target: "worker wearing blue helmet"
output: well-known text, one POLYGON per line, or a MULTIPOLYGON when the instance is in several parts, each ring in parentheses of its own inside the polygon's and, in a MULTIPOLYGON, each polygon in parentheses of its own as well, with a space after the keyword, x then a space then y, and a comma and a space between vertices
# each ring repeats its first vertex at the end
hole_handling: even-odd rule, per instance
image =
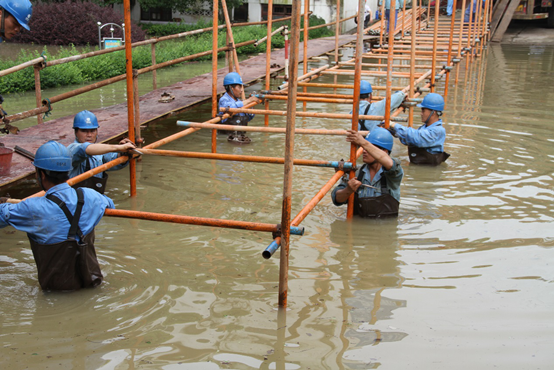
POLYGON ((14 37, 23 28, 30 30, 29 22, 32 14, 32 3, 28 0, 0 0, 0 43, 5 39, 8 40, 14 37))
POLYGON ((399 161, 390 156, 393 145, 393 138, 388 130, 377 127, 365 137, 356 131, 348 130, 346 140, 363 148, 363 159, 364 165, 356 171, 356 176, 351 179, 343 178, 341 182, 332 192, 332 200, 335 205, 339 206, 347 203, 350 196, 355 193, 354 204, 354 214, 363 217, 371 218, 394 217, 398 215, 400 196, 400 186, 403 175, 403 171, 399 161))
MULTIPOLYGON (((362 80, 360 84, 360 92, 359 115, 384 116, 386 109, 386 98, 372 103, 372 85, 367 81, 362 80)), ((371 131, 382 121, 378 120, 368 120, 360 119, 358 122, 358 131, 371 131)), ((401 105, 407 95, 403 92, 399 91, 391 95, 391 111, 393 111, 401 105)))
POLYGON ((445 161, 451 155, 443 151, 446 134, 441 117, 445 105, 443 97, 436 93, 429 93, 417 107, 421 107, 421 119, 424 124, 417 129, 402 126, 393 122, 390 123, 390 129, 393 134, 398 137, 401 143, 408 146, 409 158, 411 163, 418 164, 422 164, 437 165, 445 161))
MULTIPOLYGON (((229 72, 224 78, 223 84, 226 92, 220 99, 218 104, 219 108, 243 108, 244 105, 241 99, 243 88, 243 82, 241 76, 235 72, 229 72)), ((253 114, 241 113, 237 113, 230 118, 222 120, 221 123, 230 125, 241 126, 247 126, 249 121, 253 119, 255 115, 253 114)), ((251 142, 250 138, 246 136, 244 131, 233 131, 228 137, 228 141, 240 144, 246 144, 251 142)), ((225 131, 221 131, 222 133, 226 133, 225 131)))
POLYGON ((90 189, 73 189, 66 183, 71 169, 71 157, 66 147, 55 141, 49 141, 37 149, 33 164, 36 169, 36 176, 40 186, 46 193, 44 197, 33 197, 16 204, 0 204, 0 228, 10 226, 27 233, 37 266, 39 283, 43 290, 73 290, 100 285, 103 278, 94 247, 94 229, 104 214, 106 208, 115 208, 111 199, 90 189))
MULTIPOLYGON (((120 141, 119 145, 105 144, 96 143, 98 135, 98 130, 99 126, 97 118, 92 112, 85 110, 80 112, 74 117, 73 126, 75 133, 75 141, 67 147, 72 157, 72 166, 70 174, 70 179, 117 158, 130 150, 137 148, 130 140, 126 138, 120 141)), ((94 189, 102 194, 104 193, 108 176, 104 171, 75 185, 75 187, 86 187, 94 189)), ((129 163, 128 162, 112 167, 108 171, 118 170, 123 168, 129 163)))

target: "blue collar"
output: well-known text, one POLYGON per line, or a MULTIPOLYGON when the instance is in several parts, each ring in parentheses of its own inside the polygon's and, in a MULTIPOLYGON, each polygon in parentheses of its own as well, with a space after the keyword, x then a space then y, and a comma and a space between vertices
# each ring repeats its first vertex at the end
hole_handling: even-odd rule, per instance
POLYGON ((56 192, 65 190, 71 187, 66 183, 65 182, 54 186, 47 191, 46 194, 52 194, 56 192))

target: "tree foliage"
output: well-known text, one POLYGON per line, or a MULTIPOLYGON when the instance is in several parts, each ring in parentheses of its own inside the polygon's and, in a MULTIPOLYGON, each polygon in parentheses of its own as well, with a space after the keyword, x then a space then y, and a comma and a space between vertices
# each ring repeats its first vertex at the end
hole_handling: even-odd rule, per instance
MULTIPOLYGON (((30 21, 31 32, 24 30, 14 37, 14 42, 42 44, 65 45, 73 44, 75 45, 98 44, 98 31, 97 22, 122 24, 124 20, 123 14, 117 12, 111 7, 103 7, 95 3, 75 1, 67 1, 63 2, 38 3, 33 6, 33 14, 30 21)), ((145 39, 145 32, 134 23, 131 28, 132 36, 132 41, 140 41, 145 39)), ((122 37, 122 32, 119 28, 115 28, 114 37, 122 37)), ((108 27, 104 27, 102 36, 110 36, 108 27)))

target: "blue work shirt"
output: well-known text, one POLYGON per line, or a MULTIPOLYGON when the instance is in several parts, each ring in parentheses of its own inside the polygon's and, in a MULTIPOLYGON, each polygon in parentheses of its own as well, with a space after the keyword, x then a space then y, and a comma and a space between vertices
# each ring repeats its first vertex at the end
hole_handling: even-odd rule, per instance
MULTIPOLYGON (((359 115, 363 115, 384 116, 386 109, 386 99, 382 99, 382 100, 372 103, 366 115, 365 111, 370 102, 366 100, 360 101, 359 110, 359 115)), ((399 91, 391 95, 391 112, 395 109, 399 107, 405 98, 406 94, 401 91, 399 91)), ((376 126, 382 122, 379 120, 365 120, 364 123, 366 128, 370 131, 374 130, 376 126)), ((360 124, 358 124, 358 128, 359 132, 362 129, 360 124)))
MULTIPOLYGON (((230 95, 227 92, 220 98, 219 103, 219 108, 243 108, 244 106, 243 102, 239 99, 240 100, 236 100, 230 95)), ((234 115, 243 116, 247 116, 249 119, 249 121, 254 118, 255 114, 240 113, 238 113, 234 115)), ((224 123, 228 120, 226 119, 225 119, 220 122, 224 123)), ((223 112, 219 112, 219 114, 224 114, 223 112)))
MULTIPOLYGON (((68 146, 68 150, 72 158, 72 169, 69 176, 72 178, 86 172, 87 161, 89 161, 90 169, 95 168, 103 164, 111 161, 119 157, 119 153, 115 152, 108 153, 101 155, 90 155, 86 154, 86 148, 92 144, 88 142, 80 143, 76 140, 68 146)), ((122 169, 128 165, 128 160, 127 162, 120 164, 109 169, 106 171, 112 171, 122 169)), ((102 178, 103 176, 103 172, 95 175, 95 177, 102 178)))
POLYGON ((424 124, 417 129, 402 126, 398 124, 395 124, 394 129, 396 130, 396 134, 402 144, 409 146, 413 146, 426 149, 430 153, 434 154, 444 152, 444 145, 446 134, 444 127, 442 127, 443 122, 439 119, 438 121, 428 126, 424 124))
MULTIPOLYGON (((392 196, 398 201, 400 201, 400 187, 403 176, 403 170, 398 160, 392 157, 393 163, 391 169, 387 170, 383 167, 376 173, 373 179, 370 178, 370 169, 366 166, 356 172, 356 178, 359 174, 359 171, 363 171, 362 184, 373 186, 371 188, 360 186, 357 191, 358 197, 362 198, 369 197, 377 197, 382 195, 380 190, 381 186, 380 180, 383 175, 386 177, 387 183, 387 187, 391 196, 392 196)), ((341 182, 333 191, 331 195, 333 203, 337 206, 347 204, 348 201, 339 204, 336 200, 336 192, 347 187, 349 179, 343 178, 341 182)))
MULTIPOLYGON (((31 239, 41 244, 52 244, 67 241, 70 224, 61 208, 55 203, 44 197, 30 198, 17 204, 0 204, 0 228, 10 225, 18 230, 26 232, 31 239)), ((115 208, 113 201, 109 198, 91 189, 83 188, 84 202, 79 223, 83 235, 89 234, 99 222, 103 215, 106 208, 115 208)), ((69 211, 74 215, 77 205, 77 195, 76 190, 72 188, 66 183, 62 183, 51 188, 45 193, 55 195, 67 205, 69 211)))
MULTIPOLYGON (((398 9, 403 8, 403 4, 404 4, 403 0, 396 0, 395 3, 395 9, 398 9)), ((390 9, 390 5, 391 1, 389 0, 385 0, 385 9, 390 9)), ((379 6, 381 5, 381 1, 379 1, 379 6)))

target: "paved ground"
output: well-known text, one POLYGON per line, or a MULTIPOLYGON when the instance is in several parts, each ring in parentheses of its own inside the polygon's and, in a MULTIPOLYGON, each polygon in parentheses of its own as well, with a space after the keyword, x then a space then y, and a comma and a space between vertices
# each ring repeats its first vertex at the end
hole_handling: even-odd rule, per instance
POLYGON ((546 20, 535 20, 531 21, 523 20, 513 20, 510 24, 505 34, 504 35, 501 43, 504 44, 531 45, 554 45, 554 28, 547 28, 546 24, 546 20))

